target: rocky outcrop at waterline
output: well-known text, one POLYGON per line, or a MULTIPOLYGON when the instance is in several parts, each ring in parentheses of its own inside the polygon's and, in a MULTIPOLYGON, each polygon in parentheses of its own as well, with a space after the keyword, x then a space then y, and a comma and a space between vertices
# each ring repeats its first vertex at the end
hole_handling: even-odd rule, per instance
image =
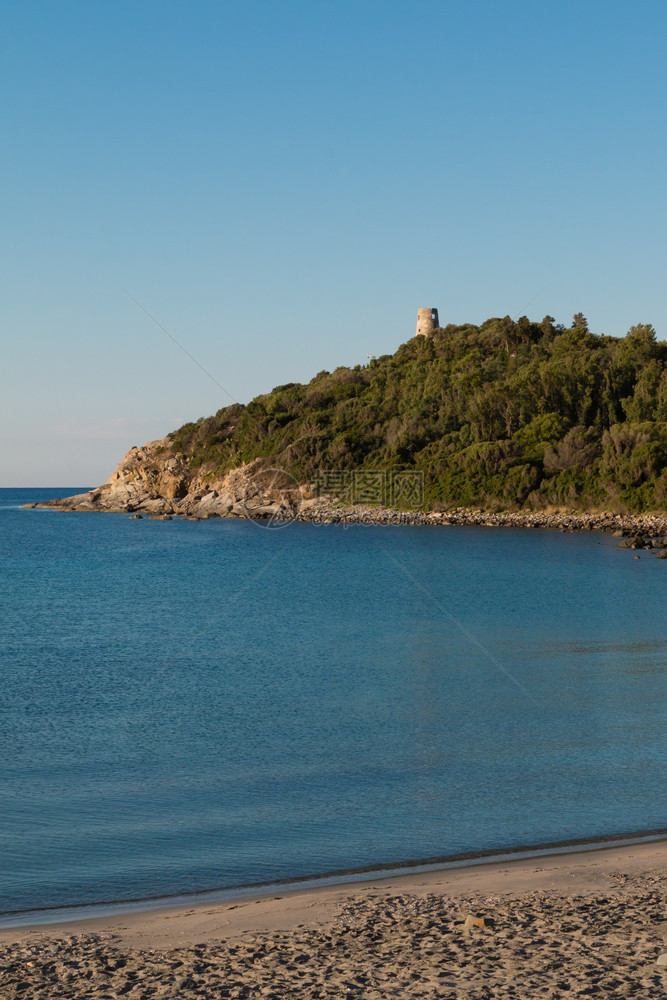
POLYGON ((664 550, 667 539, 667 515, 635 515, 604 512, 570 512, 559 510, 494 512, 482 509, 461 507, 442 512, 413 509, 402 510, 376 505, 344 505, 335 496, 318 496, 315 487, 298 483, 281 470, 265 468, 256 462, 241 466, 218 478, 192 470, 188 463, 172 451, 170 439, 166 438, 130 449, 108 480, 96 489, 78 495, 26 506, 71 511, 126 513, 137 518, 146 517, 165 519, 177 516, 193 519, 232 517, 273 521, 307 521, 321 523, 409 524, 426 525, 469 525, 499 527, 538 528, 567 531, 595 530, 618 533, 622 547, 664 550))
POLYGON ((293 517, 319 501, 310 491, 279 470, 262 468, 256 462, 235 469, 221 477, 196 473, 182 457, 172 452, 170 439, 166 438, 130 449, 108 480, 94 490, 73 496, 26 506, 69 511, 95 511, 149 515, 175 515, 203 517, 293 517))

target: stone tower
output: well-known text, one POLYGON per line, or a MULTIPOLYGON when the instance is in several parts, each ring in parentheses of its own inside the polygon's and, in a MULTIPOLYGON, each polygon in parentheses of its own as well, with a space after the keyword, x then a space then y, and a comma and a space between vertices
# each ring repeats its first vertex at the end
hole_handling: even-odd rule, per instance
POLYGON ((436 308, 419 308, 416 331, 416 336, 422 336, 429 338, 433 336, 433 332, 439 326, 438 311, 436 308))

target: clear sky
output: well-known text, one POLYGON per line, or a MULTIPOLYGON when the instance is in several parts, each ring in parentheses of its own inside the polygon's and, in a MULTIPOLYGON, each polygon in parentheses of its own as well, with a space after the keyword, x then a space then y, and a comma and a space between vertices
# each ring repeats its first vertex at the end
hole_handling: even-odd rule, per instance
POLYGON ((667 303, 665 299, 667 4, 654 0, 409 0, 5 0, 0 15, 2 102, 2 326, 0 486, 93 486, 107 478, 127 449, 284 382, 309 380, 317 371, 391 352, 414 333, 418 306, 437 306, 442 325, 510 314, 568 322, 581 310, 593 331, 621 335, 635 322, 653 323, 660 339, 667 339, 667 303), (145 314, 133 297, 227 390, 227 395, 145 314))

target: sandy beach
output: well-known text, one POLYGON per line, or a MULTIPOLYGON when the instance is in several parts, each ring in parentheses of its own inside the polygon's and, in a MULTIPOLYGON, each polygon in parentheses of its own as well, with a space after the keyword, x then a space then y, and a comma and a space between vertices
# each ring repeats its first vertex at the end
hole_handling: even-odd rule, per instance
POLYGON ((242 899, 45 926, 0 931, 0 996, 4 998, 127 998, 198 997, 335 998, 459 998, 664 997, 667 991, 667 966, 657 961, 667 950, 667 841, 447 869, 242 899))

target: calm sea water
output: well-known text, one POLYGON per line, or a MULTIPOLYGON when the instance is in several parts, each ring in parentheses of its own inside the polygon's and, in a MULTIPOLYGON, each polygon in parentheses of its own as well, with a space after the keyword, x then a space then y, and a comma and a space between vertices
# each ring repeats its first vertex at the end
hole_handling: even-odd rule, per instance
POLYGON ((667 827, 665 796, 667 689, 667 563, 643 556, 638 562, 607 536, 502 529, 293 525, 277 531, 239 520, 150 522, 121 516, 18 510, 23 502, 77 491, 0 490, 0 577, 2 702, 0 712, 0 912, 171 894, 577 838, 601 837, 667 827))

